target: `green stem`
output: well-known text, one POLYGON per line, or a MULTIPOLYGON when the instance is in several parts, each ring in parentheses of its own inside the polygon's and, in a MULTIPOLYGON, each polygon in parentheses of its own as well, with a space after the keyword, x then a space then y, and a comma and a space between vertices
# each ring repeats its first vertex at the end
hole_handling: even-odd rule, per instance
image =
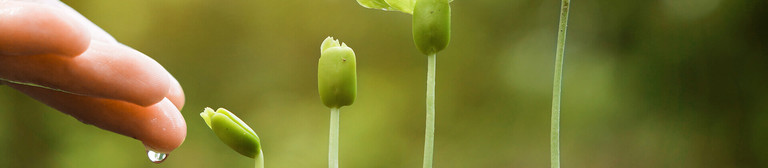
POLYGON ((428 55, 428 69, 427 82, 426 105, 426 121, 425 138, 424 155, 423 164, 423 168, 432 168, 433 158, 434 139, 435 119, 435 108, 434 104, 435 89, 435 85, 436 53, 428 55))
POLYGON ((330 130, 329 141, 329 168, 338 168, 338 156, 339 134, 339 118, 340 109, 337 107, 333 108, 331 108, 330 130))
POLYGON ((260 148, 258 156, 255 160, 255 168, 264 168, 264 162, 263 153, 261 149, 260 148))
POLYGON ((558 36, 556 52, 554 76, 553 87, 552 109, 551 122, 551 144, 550 148, 551 160, 551 168, 560 168, 560 146, 559 139, 560 117, 560 107, 562 88, 562 74, 566 36, 570 0, 562 0, 561 5, 561 9, 558 33, 558 36))

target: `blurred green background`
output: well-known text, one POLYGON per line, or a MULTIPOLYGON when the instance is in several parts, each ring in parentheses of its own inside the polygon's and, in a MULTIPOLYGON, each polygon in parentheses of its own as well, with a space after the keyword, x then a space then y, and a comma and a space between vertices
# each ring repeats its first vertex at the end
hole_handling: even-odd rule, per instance
MULTIPOLYGON (((198 114, 205 107, 226 107, 247 122, 261 137, 267 167, 326 167, 329 113, 317 94, 316 74, 320 43, 327 36, 335 36, 354 49, 357 55, 359 92, 356 103, 341 110, 340 167, 421 167, 423 144, 426 57, 418 52, 412 41, 410 16, 406 14, 365 9, 352 0, 287 0, 275 1, 253 0, 134 0, 130 1, 64 0, 70 5, 124 43, 154 58, 174 74, 185 89, 187 103, 183 111, 188 127, 187 140, 160 165, 149 162, 141 142, 81 123, 5 86, 0 89, 0 167, 252 167, 253 161, 229 149, 206 127, 198 114)), ((561 133, 562 167, 768 167, 768 27, 768 0, 653 0, 647 1, 573 0, 566 50, 561 133)), ((545 167, 549 166, 549 127, 552 78, 559 4, 558 0, 456 0, 452 5, 452 39, 449 47, 438 55, 435 167, 446 168, 545 167)))

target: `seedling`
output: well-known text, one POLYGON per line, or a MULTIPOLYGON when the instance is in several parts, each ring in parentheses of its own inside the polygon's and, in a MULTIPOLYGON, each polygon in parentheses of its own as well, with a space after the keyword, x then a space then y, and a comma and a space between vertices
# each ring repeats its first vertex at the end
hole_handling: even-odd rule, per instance
POLYGON ((318 89, 322 102, 329 108, 331 112, 329 140, 329 168, 338 168, 339 123, 340 107, 351 105, 355 101, 357 89, 356 70, 356 58, 353 50, 344 43, 340 44, 338 40, 334 40, 332 37, 328 37, 321 43, 321 56, 318 63, 318 89))
POLYGON ((264 160, 259 138, 253 130, 239 118, 224 108, 220 108, 215 111, 211 108, 207 107, 200 115, 221 141, 237 152, 245 156, 255 159, 255 168, 264 168, 264 160))
POLYGON ((412 29, 414 41, 417 47, 423 54, 427 55, 428 63, 426 106, 426 117, 425 140, 423 166, 425 168, 431 168, 433 161, 435 110, 434 100, 435 90, 435 84, 436 54, 447 46, 450 40, 450 23, 451 9, 449 4, 453 0, 356 0, 360 5, 367 8, 380 9, 387 11, 398 11, 413 15, 412 24, 412 29))

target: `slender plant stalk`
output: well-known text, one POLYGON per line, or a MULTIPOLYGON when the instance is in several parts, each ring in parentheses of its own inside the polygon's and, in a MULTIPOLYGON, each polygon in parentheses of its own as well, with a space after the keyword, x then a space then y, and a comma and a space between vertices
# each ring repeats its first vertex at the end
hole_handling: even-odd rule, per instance
POLYGON ((562 74, 566 36, 570 0, 562 0, 561 5, 561 10, 559 24, 557 45, 556 52, 554 76, 553 87, 552 109, 551 120, 551 144, 550 148, 551 152, 551 168, 560 168, 560 146, 559 139, 560 117, 560 107, 562 88, 562 74))
POLYGON ((331 108, 330 130, 329 141, 329 168, 338 168, 338 156, 339 134, 339 118, 340 109, 337 107, 333 107, 335 108, 331 108))
POLYGON ((259 155, 255 160, 255 168, 264 168, 264 160, 263 155, 264 155, 262 151, 261 152, 261 148, 259 151, 259 155))
POLYGON ((428 69, 427 82, 426 105, 426 121, 425 138, 424 155, 423 164, 423 168, 432 168, 433 160, 434 137, 435 121, 435 108, 434 104, 435 89, 435 85, 436 53, 428 55, 428 69))

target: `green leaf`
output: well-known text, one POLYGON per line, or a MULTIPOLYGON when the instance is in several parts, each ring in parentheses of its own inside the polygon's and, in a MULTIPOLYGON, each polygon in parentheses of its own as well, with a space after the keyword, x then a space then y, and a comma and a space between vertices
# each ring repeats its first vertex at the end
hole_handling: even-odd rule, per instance
POLYGON ((231 120, 235 122, 239 126, 247 131, 258 139, 258 137, 254 131, 243 121, 238 117, 229 111, 223 108, 218 108, 220 109, 217 109, 216 113, 220 114, 224 114, 226 116, 231 120))
MULTIPOLYGON (((357 0, 358 3, 362 6, 367 8, 384 10, 387 11, 399 11, 410 14, 413 14, 414 8, 415 5, 418 0, 357 0)), ((454 0, 442 0, 449 3, 453 1, 454 0)))
POLYGON ((389 10, 393 10, 393 8, 383 0, 357 0, 358 3, 362 6, 368 8, 375 9, 379 9, 387 11, 389 10))
POLYGON ((413 4, 415 4, 415 0, 357 0, 357 1, 361 6, 372 9, 378 9, 386 11, 400 11, 405 13, 412 14, 413 8, 413 4))
POLYGON ((212 108, 208 107, 207 106, 204 110, 204 112, 200 113, 200 115, 204 120, 208 127, 211 128, 211 123, 210 119, 215 113, 212 108))
POLYGON ((260 141, 258 137, 252 129, 240 119, 226 109, 220 108, 215 112, 210 108, 205 108, 204 112, 200 113, 200 115, 221 141, 242 155, 253 158, 257 157, 260 152, 260 141))
POLYGON ((416 0, 385 0, 386 3, 393 8, 397 10, 405 13, 412 14, 414 9, 414 7, 416 0))
POLYGON ((333 47, 340 47, 339 41, 334 39, 332 39, 334 38, 329 36, 322 42, 321 47, 321 54, 327 49, 333 47))

